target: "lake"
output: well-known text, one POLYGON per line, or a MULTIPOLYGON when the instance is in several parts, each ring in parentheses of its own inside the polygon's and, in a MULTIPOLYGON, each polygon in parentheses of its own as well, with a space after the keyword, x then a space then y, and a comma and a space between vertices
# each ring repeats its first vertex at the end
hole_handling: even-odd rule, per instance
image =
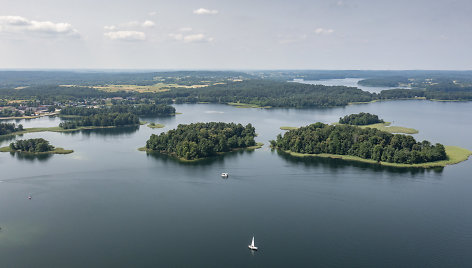
POLYGON ((358 82, 365 79, 366 78, 345 78, 341 79, 334 79, 316 80, 312 80, 294 79, 294 82, 298 82, 298 83, 318 85, 335 86, 341 86, 356 87, 368 92, 375 93, 379 93, 383 90, 394 89, 398 88, 403 89, 410 89, 410 87, 394 87, 372 86, 363 86, 358 84, 358 82))
MULTIPOLYGON (((319 158, 296 158, 271 151, 267 145, 280 131, 279 126, 301 126, 316 122, 331 123, 348 114, 362 112, 374 113, 396 125, 415 128, 420 131, 414 138, 472 149, 472 102, 436 102, 412 100, 383 102, 324 109, 243 109, 214 104, 175 105, 179 115, 163 118, 143 118, 148 121, 165 124, 164 129, 151 129, 145 126, 126 128, 93 130, 71 133, 33 133, 24 135, 21 139, 41 137, 49 140, 53 145, 75 150, 73 154, 42 157, 24 157, 0 153, 0 267, 343 267, 472 267, 472 194, 471 159, 456 165, 434 170, 389 168, 361 163, 319 158), (253 123, 258 134, 256 141, 266 143, 263 148, 253 151, 240 151, 194 163, 181 163, 166 156, 137 151, 152 134, 174 129, 178 124, 214 121, 253 123), (260 251, 252 252, 247 248, 253 235, 260 251), (229 179, 220 178, 221 172, 229 172, 229 179)), ((44 117, 39 119, 17 121, 26 127, 57 126, 61 119, 44 117)), ((8 145, 12 139, 2 139, 0 146, 8 145)))

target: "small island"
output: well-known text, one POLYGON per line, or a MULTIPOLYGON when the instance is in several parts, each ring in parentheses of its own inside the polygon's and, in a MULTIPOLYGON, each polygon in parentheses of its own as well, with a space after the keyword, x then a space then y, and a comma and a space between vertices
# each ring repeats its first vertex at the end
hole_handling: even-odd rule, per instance
POLYGON ((394 134, 394 133, 413 134, 417 134, 418 130, 412 128, 408 128, 399 126, 391 126, 391 122, 386 122, 382 119, 380 119, 377 115, 366 113, 360 112, 362 113, 348 115, 339 119, 338 123, 332 123, 335 124, 340 124, 353 125, 358 126, 362 128, 374 128, 379 130, 388 132, 394 134))
POLYGON ((241 124, 217 122, 210 122, 208 123, 194 123, 186 125, 180 124, 177 128, 158 135, 153 134, 146 143, 146 147, 139 149, 151 152, 157 152, 170 155, 185 161, 193 161, 240 149, 253 149, 260 148, 263 144, 256 144, 254 139, 256 135, 254 127, 250 124, 244 126, 241 124))
POLYGON ((154 128, 152 129, 159 128, 163 128, 166 126, 162 124, 158 124, 151 122, 153 123, 149 123, 147 126, 150 128, 154 128))
POLYGON ((23 140, 18 140, 10 144, 9 146, 0 148, 0 152, 5 152, 35 154, 69 154, 73 152, 73 150, 66 150, 62 148, 57 148, 51 145, 47 140, 40 138, 23 140))
POLYGON ((384 121, 385 120, 379 119, 378 115, 376 115, 368 113, 360 112, 362 113, 348 115, 343 117, 339 119, 339 123, 341 124, 358 125, 368 125, 380 123, 384 123, 384 121))
POLYGON ((315 156, 345 159, 398 167, 435 167, 448 165, 458 163, 467 159, 472 153, 468 150, 451 146, 446 147, 438 143, 434 145, 427 141, 418 142, 411 136, 399 134, 393 134, 373 128, 364 128, 348 125, 328 125, 319 122, 308 126, 288 131, 283 136, 279 134, 276 140, 271 140, 271 147, 278 149, 296 156, 315 156))

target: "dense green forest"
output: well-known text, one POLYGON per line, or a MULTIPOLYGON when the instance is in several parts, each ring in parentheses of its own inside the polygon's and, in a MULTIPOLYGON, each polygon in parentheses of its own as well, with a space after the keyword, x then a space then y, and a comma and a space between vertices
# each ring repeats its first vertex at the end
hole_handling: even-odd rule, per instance
POLYGON ((397 76, 393 76, 391 77, 372 78, 368 79, 361 80, 357 83, 360 85, 367 86, 390 87, 396 87, 401 85, 402 84, 407 84, 410 82, 407 77, 397 76))
POLYGON ((138 116, 134 114, 128 113, 101 113, 103 114, 98 114, 86 116, 82 117, 78 119, 61 122, 58 126, 64 129, 74 129, 78 127, 85 126, 121 126, 136 125, 140 123, 138 116))
POLYGON ((445 148, 442 144, 433 145, 428 141, 417 142, 413 137, 408 135, 392 134, 371 128, 361 128, 356 126, 346 125, 328 125, 321 123, 317 123, 286 132, 283 136, 279 134, 276 140, 271 142, 271 146, 282 150, 305 154, 318 154, 323 153, 341 155, 350 155, 373 160, 394 163, 412 164, 429 162, 447 159, 445 148))
POLYGON ((23 129, 23 125, 21 124, 20 123, 17 127, 15 123, 0 123, 0 135, 5 135, 16 132, 24 130, 23 129))
POLYGON ((50 145, 49 141, 46 140, 41 138, 35 138, 37 139, 19 140, 15 141, 17 142, 10 143, 9 148, 15 151, 28 152, 32 152, 36 153, 41 152, 46 152, 51 151, 55 149, 54 146, 50 145))
POLYGON ((171 115, 175 114, 175 109, 173 106, 162 104, 152 104, 130 105, 113 105, 108 107, 98 108, 76 107, 72 106, 64 107, 59 114, 64 115, 73 115, 86 116, 98 114, 113 113, 129 113, 134 114, 140 116, 158 116, 171 115))
POLYGON ((255 145, 255 128, 250 124, 244 126, 240 124, 216 122, 208 123, 195 123, 187 125, 180 124, 177 128, 158 135, 153 134, 147 142, 146 147, 147 150, 156 151, 176 156, 183 159, 191 160, 213 156, 219 153, 231 151, 232 149, 249 147, 255 145))
POLYGON ((367 102, 373 100, 375 95, 352 87, 336 86, 332 87, 319 85, 312 85, 288 82, 280 82, 268 80, 246 80, 248 81, 235 82, 219 85, 215 85, 204 88, 194 89, 172 89, 167 92, 163 92, 156 95, 160 98, 170 98, 175 99, 177 103, 193 103, 200 102, 223 103, 239 102, 262 106, 285 107, 322 107, 341 106, 346 105, 351 102, 367 102))
POLYGON ((379 123, 384 123, 384 120, 380 119, 379 119, 378 115, 370 114, 371 113, 366 113, 360 112, 362 113, 348 115, 344 117, 339 119, 339 123, 341 124, 358 125, 367 125, 379 123))

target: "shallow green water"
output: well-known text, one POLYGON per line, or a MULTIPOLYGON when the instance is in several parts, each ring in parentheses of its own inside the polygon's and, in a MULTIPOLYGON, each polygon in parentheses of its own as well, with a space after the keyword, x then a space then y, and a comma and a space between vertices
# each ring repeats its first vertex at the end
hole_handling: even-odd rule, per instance
MULTIPOLYGON (((136 128, 91 130, 74 133, 30 133, 20 138, 44 137, 56 146, 74 150, 74 154, 23 158, 5 153, 0 154, 0 267, 468 267, 472 265, 472 210, 469 205, 472 200, 471 160, 440 170, 397 169, 330 159, 300 159, 271 152, 267 147, 268 141, 280 133, 279 126, 300 126, 318 121, 330 123, 347 114, 361 111, 375 113, 397 125, 416 128, 421 132, 414 137, 471 149, 472 103, 451 103, 420 101, 393 101, 326 109, 242 109, 221 105, 176 105, 177 111, 183 114, 167 118, 143 118, 147 121, 166 124, 164 129, 136 128), (148 154, 135 150, 143 145, 150 135, 174 128, 179 124, 199 121, 252 122, 258 134, 257 140, 267 145, 253 152, 237 152, 195 163, 180 163, 165 156, 148 154), (253 233, 260 250, 253 254, 247 248, 253 233), (227 180, 220 178, 221 171, 231 173, 227 180)), ((41 118, 21 123, 27 127, 56 126, 60 119, 41 118)), ((0 147, 12 141, 2 140, 0 147)))

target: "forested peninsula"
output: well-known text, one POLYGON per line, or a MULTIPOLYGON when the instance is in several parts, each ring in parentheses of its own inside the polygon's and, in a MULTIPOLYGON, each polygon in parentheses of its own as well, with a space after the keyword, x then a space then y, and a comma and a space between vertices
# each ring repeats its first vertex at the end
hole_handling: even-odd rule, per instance
POLYGON ((15 142, 11 142, 9 146, 0 148, 0 152, 15 152, 33 154, 68 154, 73 152, 73 150, 65 150, 62 148, 57 148, 51 145, 49 141, 41 138, 35 138, 37 139, 19 140, 15 142))
POLYGON ((448 160, 448 156, 445 147, 441 144, 437 143, 434 145, 427 141, 417 142, 412 136, 397 134, 393 134, 372 128, 364 128, 348 125, 329 125, 321 123, 316 123, 311 125, 288 131, 283 136, 279 134, 276 140, 271 141, 271 147, 300 156, 305 155, 316 155, 326 157, 338 157, 355 160, 368 160, 368 162, 391 165, 395 166, 429 164, 429 163, 448 160))
POLYGON ((158 135, 153 134, 146 143, 145 150, 151 152, 158 152, 170 155, 182 160, 197 160, 213 156, 241 148, 253 148, 257 147, 254 139, 256 135, 254 127, 250 124, 243 126, 242 124, 215 122, 207 123, 194 123, 186 125, 180 124, 177 128, 158 135))

